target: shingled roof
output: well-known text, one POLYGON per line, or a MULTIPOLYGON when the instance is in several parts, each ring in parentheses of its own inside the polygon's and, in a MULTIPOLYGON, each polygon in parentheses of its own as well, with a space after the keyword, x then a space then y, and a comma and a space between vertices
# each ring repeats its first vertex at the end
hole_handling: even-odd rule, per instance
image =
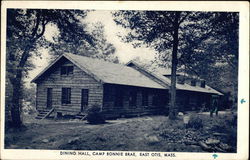
POLYGON ((58 58, 56 60, 37 76, 31 81, 34 82, 54 64, 61 58, 64 57, 66 58, 76 65, 84 71, 88 73, 96 79, 100 80, 103 83, 117 84, 124 85, 143 87, 152 88, 162 89, 166 89, 165 87, 161 85, 144 75, 138 71, 130 67, 121 64, 117 64, 98 59, 94 58, 88 58, 90 57, 76 55, 74 54, 73 54, 68 53, 64 54, 58 58))
MULTIPOLYGON (((159 73, 155 72, 153 73, 143 68, 138 64, 132 61, 130 61, 127 65, 117 64, 109 62, 95 58, 89 58, 89 57, 66 53, 57 58, 55 61, 48 66, 39 74, 31 81, 34 82, 41 76, 60 59, 64 57, 69 60, 98 81, 100 81, 103 83, 115 84, 142 87, 161 89, 169 89, 170 83, 171 85, 171 80, 159 73), (127 66, 132 63, 141 69, 143 73, 137 69, 127 66), (149 78, 153 76, 155 78, 149 78)), ((199 92, 223 95, 223 94, 210 87, 207 85, 203 88, 199 86, 192 86, 188 84, 176 84, 176 90, 183 90, 199 92)))
MULTIPOLYGON (((191 85, 186 83, 182 84, 180 84, 176 83, 176 89, 179 90, 193 91, 198 92, 208 93, 220 95, 224 95, 211 87, 207 85, 206 84, 204 88, 199 86, 191 86, 191 85)), ((144 68, 143 68, 138 64, 135 62, 131 61, 127 63, 127 65, 131 65, 132 64, 140 68, 144 71, 145 75, 149 74, 149 75, 153 76, 159 80, 160 81, 164 83, 169 86, 171 85, 171 79, 167 77, 165 77, 162 72, 160 72, 154 71, 154 73, 144 68)))
MULTIPOLYGON (((191 85, 186 83, 182 84, 178 84, 177 82, 176 87, 176 89, 178 90, 197 91, 195 92, 211 93, 220 95, 224 95, 223 94, 214 89, 207 85, 206 84, 204 88, 199 86, 191 86, 191 85)), ((171 79, 164 76, 158 74, 157 76, 159 76, 167 82, 167 83, 171 83, 171 79)))

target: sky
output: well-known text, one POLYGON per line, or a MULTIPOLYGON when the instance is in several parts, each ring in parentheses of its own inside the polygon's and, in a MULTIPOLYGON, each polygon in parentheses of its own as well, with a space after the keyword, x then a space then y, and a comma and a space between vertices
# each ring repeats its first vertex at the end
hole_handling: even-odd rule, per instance
MULTIPOLYGON (((152 49, 143 47, 139 48, 133 48, 132 44, 121 42, 121 38, 117 37, 118 33, 121 35, 125 35, 127 32, 127 30, 115 24, 115 23, 112 16, 111 11, 100 10, 96 11, 93 11, 89 12, 87 16, 83 21, 88 24, 89 28, 90 27, 92 23, 100 22, 104 25, 104 29, 107 40, 115 46, 116 50, 116 54, 118 58, 121 63, 125 63, 137 57, 139 57, 141 61, 144 61, 145 63, 149 63, 149 61, 154 59, 155 53, 156 52, 152 49)), ((49 55, 48 51, 45 49, 41 49, 42 57, 42 59, 33 56, 33 60, 36 66, 34 69, 29 72, 29 77, 25 80, 28 87, 30 85, 30 81, 38 74, 48 65, 49 55)), ((46 39, 51 40, 52 40, 52 37, 57 35, 58 31, 55 27, 51 26, 47 26, 46 30, 44 35, 46 39)))
POLYGON ((123 43, 119 37, 116 35, 120 32, 123 36, 127 31, 125 29, 115 24, 115 22, 114 22, 110 11, 93 11, 95 12, 90 12, 86 18, 86 22, 93 23, 100 22, 104 24, 105 32, 108 41, 112 43, 116 48, 117 49, 117 53, 116 53, 120 61, 125 63, 132 59, 136 57, 140 57, 141 59, 148 60, 152 60, 154 57, 154 51, 148 48, 140 48, 134 49, 132 45, 131 44, 123 43))

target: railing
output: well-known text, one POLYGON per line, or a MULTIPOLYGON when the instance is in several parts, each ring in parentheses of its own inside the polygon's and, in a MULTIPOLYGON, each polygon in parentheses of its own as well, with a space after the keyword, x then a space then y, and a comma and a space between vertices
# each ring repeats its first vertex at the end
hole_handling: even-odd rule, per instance
POLYGON ((49 116, 54 110, 54 108, 53 108, 40 120, 42 120, 49 116))

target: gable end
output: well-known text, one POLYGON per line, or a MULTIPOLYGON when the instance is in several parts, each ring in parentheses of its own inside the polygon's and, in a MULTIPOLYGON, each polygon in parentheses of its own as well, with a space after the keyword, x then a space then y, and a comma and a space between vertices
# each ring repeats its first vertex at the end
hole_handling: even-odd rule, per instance
POLYGON ((64 54, 62 55, 57 58, 50 64, 41 72, 30 82, 33 83, 31 82, 37 83, 37 82, 39 79, 47 74, 49 74, 51 70, 55 67, 56 67, 56 64, 60 62, 59 61, 63 59, 64 58, 68 60, 72 63, 78 67, 88 75, 95 79, 98 82, 103 84, 104 82, 98 77, 92 73, 87 69, 73 60, 73 59, 68 56, 66 55, 68 54, 64 54))

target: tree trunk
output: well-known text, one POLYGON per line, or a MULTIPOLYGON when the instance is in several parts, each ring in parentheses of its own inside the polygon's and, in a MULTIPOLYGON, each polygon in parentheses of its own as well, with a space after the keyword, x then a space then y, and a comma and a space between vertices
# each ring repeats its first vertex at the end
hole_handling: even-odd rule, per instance
POLYGON ((21 103, 20 103, 22 91, 21 88, 23 72, 25 71, 25 65, 30 55, 30 51, 35 47, 35 43, 39 38, 43 36, 45 31, 45 27, 48 22, 45 22, 45 18, 42 19, 40 10, 38 10, 37 13, 37 17, 36 22, 34 26, 34 29, 32 29, 32 34, 29 36, 30 40, 26 42, 26 46, 21 56, 19 63, 13 71, 13 74, 15 74, 15 77, 11 79, 11 83, 13 88, 12 99, 11 108, 11 112, 12 126, 18 128, 22 126, 21 115, 21 110, 20 112, 21 107, 21 103), (42 25, 42 29, 41 29, 40 33, 38 33, 40 24, 42 25))
POLYGON ((176 103, 176 79, 177 61, 178 42, 179 42, 178 36, 179 24, 180 12, 175 12, 174 27, 173 40, 172 57, 171 77, 171 82, 170 101, 169 118, 171 119, 175 119, 177 114, 178 108, 177 110, 176 103))
POLYGON ((23 53, 15 74, 15 76, 11 81, 13 89, 12 98, 11 112, 12 124, 13 127, 19 128, 22 126, 21 115, 20 109, 21 109, 20 99, 21 97, 21 87, 22 75, 24 68, 25 65, 29 56, 29 52, 31 48, 30 44, 29 43, 26 47, 25 51, 23 53))
POLYGON ((21 81, 22 71, 20 70, 18 70, 16 76, 16 77, 13 81, 12 83, 13 87, 12 101, 11 110, 11 115, 12 123, 11 123, 13 127, 17 128, 21 127, 22 123, 21 119, 20 110, 21 106, 20 105, 21 87, 21 81))

